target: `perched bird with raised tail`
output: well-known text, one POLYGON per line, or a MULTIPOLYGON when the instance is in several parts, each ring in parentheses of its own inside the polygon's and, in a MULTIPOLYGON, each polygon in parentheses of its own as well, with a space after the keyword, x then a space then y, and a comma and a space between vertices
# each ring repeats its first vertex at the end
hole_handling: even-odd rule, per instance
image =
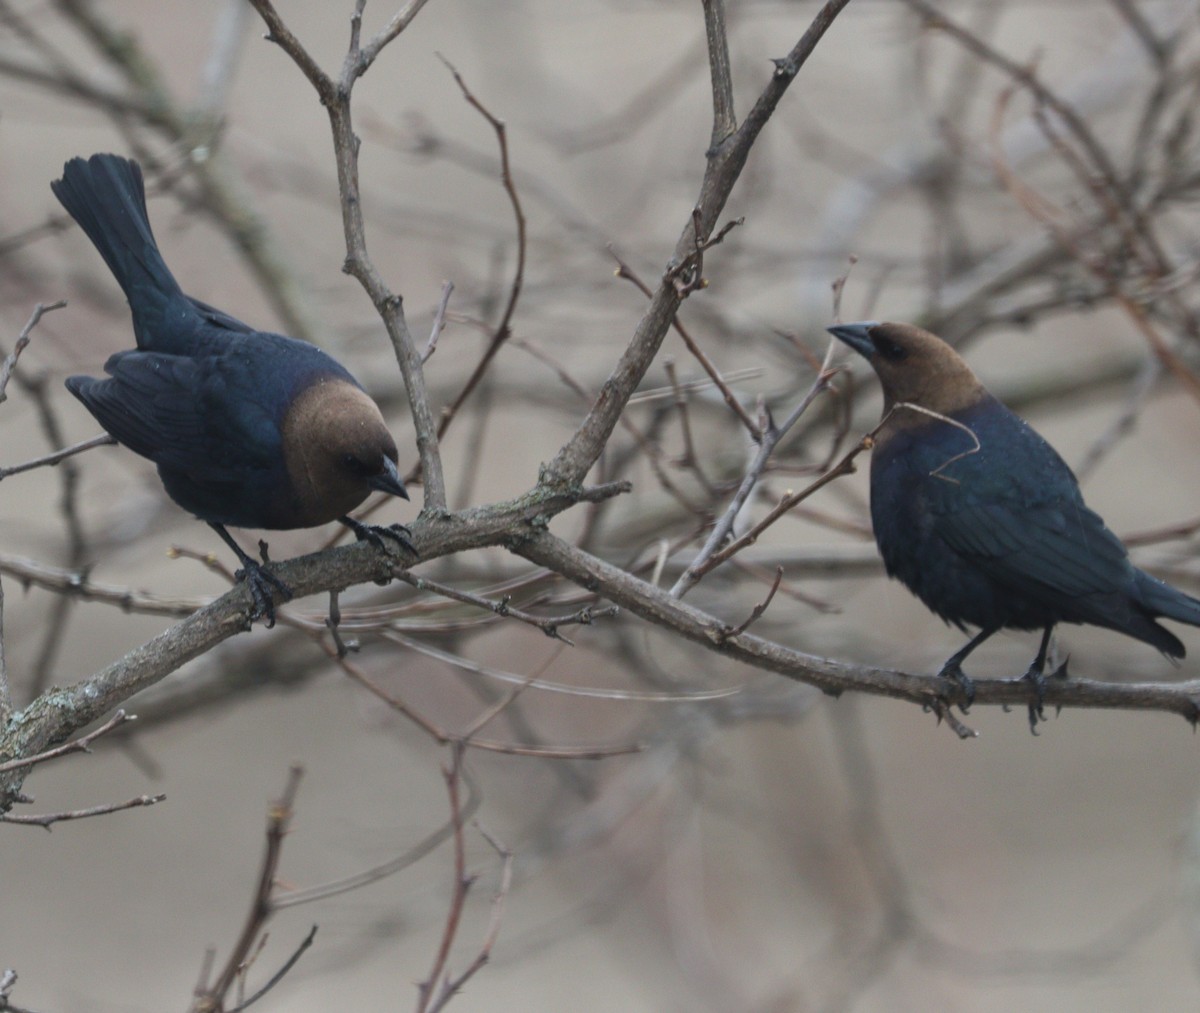
POLYGON ((961 668, 969 653, 1002 628, 1043 631, 1039 650, 1024 678, 1032 682, 1031 724, 1040 717, 1046 660, 1052 629, 1060 622, 1101 626, 1144 641, 1172 658, 1183 658, 1186 648, 1176 636, 1154 620, 1163 617, 1200 626, 1200 601, 1132 566, 1124 545, 1084 503, 1076 478, 1059 454, 1034 430, 987 391, 964 360, 939 337, 914 325, 870 321, 829 327, 830 332, 868 360, 884 391, 883 421, 872 452, 870 494, 874 534, 888 574, 900 580, 934 613, 965 631, 969 624, 980 632, 944 663, 939 674, 960 682, 968 706, 973 698, 973 685, 961 668))
POLYGON ((168 495, 181 507, 208 523, 237 555, 252 599, 252 616, 274 624, 274 594, 290 599, 291 589, 240 548, 225 528, 303 529, 340 519, 360 538, 380 544, 384 535, 412 552, 405 527, 366 525, 347 516, 374 490, 409 498, 397 469, 397 447, 376 404, 343 366, 311 343, 257 330, 185 294, 163 260, 149 225, 142 173, 138 163, 109 153, 67 161, 61 178, 50 184, 56 197, 91 240, 127 296, 137 348, 112 354, 104 366, 108 379, 70 376, 65 385, 119 443, 154 462, 168 495))

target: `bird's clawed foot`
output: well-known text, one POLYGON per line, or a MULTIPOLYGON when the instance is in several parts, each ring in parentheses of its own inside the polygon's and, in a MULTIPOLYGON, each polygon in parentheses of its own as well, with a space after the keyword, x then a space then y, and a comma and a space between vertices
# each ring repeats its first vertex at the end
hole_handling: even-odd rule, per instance
POLYGON ((411 541, 411 531, 404 525, 398 523, 386 526, 367 524, 356 520, 346 515, 338 520, 351 529, 358 541, 367 541, 382 550, 386 551, 384 538, 392 540, 408 553, 415 557, 418 553, 411 541))
POLYGON ((276 592, 284 602, 289 601, 295 596, 292 589, 267 569, 265 564, 270 563, 267 542, 259 540, 259 548, 262 559, 260 563, 247 554, 230 535, 222 524, 210 521, 209 525, 226 543, 243 566, 234 573, 234 579, 247 585, 252 601, 249 623, 253 624, 254 620, 264 618, 268 628, 275 626, 274 598, 276 592))
MULTIPOLYGON (((1044 712, 1044 700, 1048 677, 1044 674, 1045 658, 1040 653, 1028 670, 1017 682, 1028 682, 1031 686, 1032 698, 1028 706, 1030 729, 1033 735, 1037 735, 1037 724, 1046 720, 1044 712)), ((1050 673, 1049 678, 1063 680, 1068 678, 1068 658, 1050 673)))
POLYGON ((251 558, 243 557, 243 568, 234 572, 235 580, 244 582, 249 590, 253 603, 250 615, 250 622, 261 618, 266 620, 266 625, 269 629, 275 625, 274 596, 276 592, 283 601, 290 601, 294 596, 291 588, 262 565, 251 558))
POLYGON ((963 700, 960 708, 965 715, 975 700, 975 683, 962 670, 961 665, 957 658, 951 658, 938 673, 939 677, 950 680, 958 684, 962 692, 963 700))
POLYGON ((1043 673, 1043 667, 1036 660, 1017 682, 1028 682, 1031 687, 1032 697, 1028 705, 1030 729, 1034 735, 1038 734, 1036 728, 1039 721, 1044 721, 1045 717, 1043 708, 1046 684, 1046 679, 1043 673))

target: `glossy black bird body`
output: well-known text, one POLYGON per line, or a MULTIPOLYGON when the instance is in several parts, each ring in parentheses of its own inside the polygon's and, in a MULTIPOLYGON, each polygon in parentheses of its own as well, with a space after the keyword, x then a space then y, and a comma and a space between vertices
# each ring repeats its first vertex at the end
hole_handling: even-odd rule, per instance
POLYGON ((876 540, 889 575, 899 579, 935 613, 961 628, 977 625, 982 633, 946 664, 942 674, 963 678, 959 667, 968 652, 1000 628, 1044 630, 1042 649, 1029 674, 1040 678, 1050 631, 1058 622, 1099 625, 1145 641, 1171 657, 1182 658, 1186 649, 1177 637, 1154 620, 1161 616, 1200 626, 1200 602, 1131 565, 1124 545, 1085 504, 1073 472, 1053 448, 1025 422, 987 392, 961 357, 938 337, 910 325, 871 322, 831 327, 830 331, 869 360, 885 389, 884 422, 877 436, 871 464, 871 513, 876 540))
POLYGON ((315 526, 339 518, 358 506, 374 488, 397 492, 387 485, 395 447, 382 439, 382 416, 345 370, 313 345, 268 333, 230 334, 187 355, 140 351, 116 352, 104 366, 111 379, 70 376, 66 385, 121 444, 154 462, 168 494, 176 503, 203 520, 236 527, 286 529, 315 526), (329 458, 330 480, 321 481, 321 466, 307 460, 315 453, 319 459, 329 458), (330 455, 324 436, 337 437, 344 448, 330 455), (346 432, 342 417, 362 415, 346 432), (350 456, 364 462, 361 467, 344 463, 350 456), (365 436, 366 446, 354 447, 365 436))
MULTIPOLYGON (((229 537, 223 525, 273 529, 306 528, 342 518, 362 537, 378 538, 378 533, 346 518, 374 489, 408 498, 396 467, 397 449, 377 406, 345 368, 314 345, 277 334, 257 331, 232 317, 184 294, 161 256, 149 225, 141 169, 131 160, 104 154, 66 162, 62 178, 51 183, 52 191, 93 242, 124 291, 130 305, 137 348, 112 355, 105 365, 107 380, 73 375, 65 384, 119 443, 154 462, 170 497, 187 511, 210 523, 236 551, 252 581, 256 604, 262 606, 260 569, 229 537)), ((270 615, 269 593, 262 614, 270 615)))

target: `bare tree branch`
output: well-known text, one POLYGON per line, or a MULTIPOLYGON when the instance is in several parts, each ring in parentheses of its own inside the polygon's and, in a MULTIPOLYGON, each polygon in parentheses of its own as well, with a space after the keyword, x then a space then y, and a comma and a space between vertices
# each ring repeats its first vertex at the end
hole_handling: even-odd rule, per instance
MULTIPOLYGON (((514 548, 522 556, 596 590, 606 598, 649 621, 725 657, 808 683, 834 696, 850 690, 900 699, 925 707, 934 707, 938 701, 964 703, 959 686, 935 676, 921 676, 835 661, 798 651, 747 633, 735 634, 736 627, 693 607, 548 533, 539 533, 514 548)), ((1162 711, 1179 714, 1195 725, 1200 718, 1200 679, 1173 683, 1113 683, 1074 679, 1049 681, 1044 700, 1048 706, 1162 711)), ((1024 705, 1030 701, 1028 680, 978 680, 975 704, 1024 705)))
POLYGON ((710 235, 743 168, 751 148, 789 86, 848 0, 828 0, 817 13, 809 28, 785 58, 775 61, 775 72, 740 127, 711 150, 696 206, 699 212, 695 225, 691 219, 681 233, 668 268, 633 336, 602 389, 597 401, 574 435, 545 468, 544 480, 555 486, 570 486, 580 483, 597 460, 626 405, 653 360, 683 298, 671 279, 671 270, 684 263, 697 247, 697 241, 710 235))
POLYGON ((0 822, 13 824, 38 826, 49 831, 54 823, 89 818, 156 804, 165 800, 167 796, 163 794, 137 796, 124 802, 99 805, 82 809, 38 815, 15 815, 11 813, 0 814, 0 822))
POLYGON ((446 496, 436 428, 426 392, 421 358, 404 316, 401 298, 390 290, 368 254, 358 167, 359 142, 351 120, 351 95, 354 85, 386 45, 395 39, 424 5, 414 0, 363 50, 359 44, 363 0, 359 0, 351 21, 351 41, 340 78, 335 82, 319 68, 309 53, 287 27, 269 0, 250 0, 268 28, 267 38, 281 47, 308 78, 330 118, 341 199, 347 256, 343 270, 357 279, 366 291, 387 329, 407 391, 414 422, 425 492, 425 509, 435 513, 446 509, 446 496))

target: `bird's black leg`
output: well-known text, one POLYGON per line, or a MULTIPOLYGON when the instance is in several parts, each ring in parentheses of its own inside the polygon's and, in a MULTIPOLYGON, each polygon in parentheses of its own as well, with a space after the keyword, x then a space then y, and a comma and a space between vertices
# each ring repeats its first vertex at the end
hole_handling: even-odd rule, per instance
MULTIPOLYGON (((1029 718, 1031 731, 1036 735, 1036 727, 1039 720, 1044 720, 1043 705, 1046 684, 1044 672, 1053 625, 1051 623, 1044 630, 1038 652, 1030 667, 1021 679, 1031 682, 1033 697, 1029 705, 1029 718)), ((1053 674, 1057 677, 1060 673, 1065 677, 1065 664, 1053 674)))
POLYGON ((386 552, 383 538, 388 538, 395 541, 399 546, 415 557, 419 554, 410 540, 411 531, 406 527, 398 523, 388 526, 367 524, 356 520, 348 516, 344 516, 338 519, 353 531, 358 541, 367 541, 386 552))
POLYGON ((997 631, 998 627, 982 630, 961 649, 945 662, 938 674, 942 678, 952 679, 961 686, 964 696, 963 708, 964 714, 974 701, 975 692, 974 683, 961 669, 961 664, 972 651, 997 631))
POLYGON ((250 592, 253 604, 250 619, 265 618, 267 627, 274 627, 275 621, 273 591, 277 591, 285 602, 293 597, 293 592, 288 586, 242 549, 221 524, 209 522, 211 527, 216 531, 237 556, 241 564, 242 568, 235 572, 235 579, 245 582, 250 592))

